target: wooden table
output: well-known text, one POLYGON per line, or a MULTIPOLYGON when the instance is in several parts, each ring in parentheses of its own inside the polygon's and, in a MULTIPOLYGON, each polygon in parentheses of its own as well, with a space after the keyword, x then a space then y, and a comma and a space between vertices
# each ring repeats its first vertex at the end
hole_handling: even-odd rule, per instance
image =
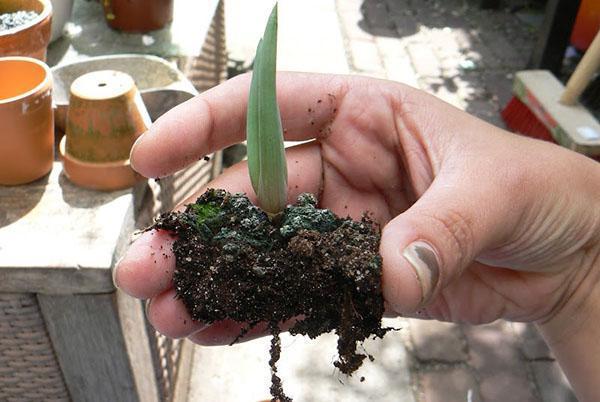
MULTIPOLYGON (((51 174, 31 184, 13 187, 0 187, 0 401, 15 397, 36 400, 115 401, 185 401, 187 394, 187 375, 191 361, 191 347, 186 343, 169 340, 156 334, 146 321, 142 303, 116 290, 112 282, 112 269, 130 242, 136 230, 147 225, 155 214, 170 208, 221 171, 219 154, 209 162, 200 161, 188 169, 160 182, 143 182, 135 188, 116 192, 99 192, 75 187, 63 174, 60 162, 55 162, 51 174)), ((75 60, 103 53, 139 53, 139 42, 145 51, 174 60, 200 91, 219 83, 225 75, 225 55, 223 1, 176 2, 174 26, 148 35, 129 35, 110 30, 101 18, 99 3, 76 0, 71 29, 79 32, 52 45, 49 54, 50 64, 75 60), (185 46, 176 44, 174 32, 185 32, 185 24, 190 24, 188 33, 194 33, 185 46), (186 18, 185 5, 195 8, 186 18), (156 46, 143 45, 153 39, 156 46)))

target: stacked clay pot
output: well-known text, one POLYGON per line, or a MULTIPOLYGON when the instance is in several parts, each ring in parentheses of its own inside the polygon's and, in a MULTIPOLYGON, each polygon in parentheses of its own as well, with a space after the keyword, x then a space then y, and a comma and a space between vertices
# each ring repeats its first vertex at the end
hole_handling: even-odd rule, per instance
POLYGON ((69 106, 67 113, 66 133, 58 146, 66 175, 71 181, 80 186, 100 190, 117 190, 132 186, 142 178, 131 169, 129 158, 130 151, 134 142, 150 126, 150 119, 134 81, 129 75, 118 71, 105 70, 88 73, 79 77, 71 84, 69 106))

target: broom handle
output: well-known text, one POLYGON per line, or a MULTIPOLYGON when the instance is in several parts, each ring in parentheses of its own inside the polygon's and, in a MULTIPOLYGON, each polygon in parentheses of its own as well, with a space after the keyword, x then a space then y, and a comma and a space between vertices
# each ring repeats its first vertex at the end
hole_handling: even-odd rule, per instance
POLYGON ((568 82, 559 102, 565 105, 574 105, 577 101, 591 80, 594 74, 600 66, 600 30, 596 35, 593 41, 576 68, 568 82))

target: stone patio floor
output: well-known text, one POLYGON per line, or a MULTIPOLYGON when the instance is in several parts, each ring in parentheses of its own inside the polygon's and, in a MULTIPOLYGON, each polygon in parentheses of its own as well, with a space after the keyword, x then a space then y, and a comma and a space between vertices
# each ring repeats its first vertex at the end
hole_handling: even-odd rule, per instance
MULTIPOLYGON (((479 10, 474 0, 280 0, 280 26, 279 69, 318 72, 360 74, 403 82, 429 92, 458 107, 502 127, 499 112, 511 97, 512 73, 524 68, 535 41, 535 30, 522 20, 523 15, 504 9, 496 11, 479 10)), ((532 325, 499 321, 481 327, 399 318, 386 323, 403 329, 389 334, 381 341, 368 341, 363 347, 376 357, 374 363, 368 363, 352 378, 345 378, 332 367, 335 356, 335 338, 326 334, 315 341, 284 335, 280 371, 286 391, 297 401, 333 401, 522 402, 534 401, 559 402, 576 400, 564 376, 546 345, 532 325)), ((270 379, 268 364, 269 338, 229 347, 196 347, 189 401, 258 401, 268 398, 270 379)), ((241 60, 251 60, 273 0, 225 0, 229 56, 241 60)), ((523 2, 511 1, 514 10, 523 2)))

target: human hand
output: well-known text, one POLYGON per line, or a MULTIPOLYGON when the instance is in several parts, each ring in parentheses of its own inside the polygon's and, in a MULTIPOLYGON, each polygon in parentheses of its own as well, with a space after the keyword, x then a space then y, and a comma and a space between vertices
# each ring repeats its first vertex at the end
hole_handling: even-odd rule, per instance
MULTIPOLYGON (((600 249, 600 164, 560 147, 507 133, 418 90, 391 82, 357 77, 280 73, 278 77, 278 96, 286 140, 313 140, 287 150, 290 203, 301 191, 318 194, 321 206, 358 219, 367 210, 383 227, 380 252, 383 258, 383 291, 389 312, 456 322, 485 323, 500 318, 521 321, 549 322, 575 313, 598 284, 600 249)), ((163 177, 210 153, 244 139, 249 76, 231 80, 170 111, 137 141, 132 152, 132 163, 136 170, 147 177, 163 177)), ((151 258, 152 249, 170 250, 171 236, 163 232, 147 232, 134 242, 117 268, 114 280, 121 289, 135 297, 152 300, 148 309, 149 321, 161 332, 173 337, 187 337, 201 344, 228 343, 239 334, 239 324, 223 322, 208 326, 191 320, 172 288, 173 258, 151 258)), ((207 186, 245 193, 255 200, 244 162, 226 171, 207 186)))

